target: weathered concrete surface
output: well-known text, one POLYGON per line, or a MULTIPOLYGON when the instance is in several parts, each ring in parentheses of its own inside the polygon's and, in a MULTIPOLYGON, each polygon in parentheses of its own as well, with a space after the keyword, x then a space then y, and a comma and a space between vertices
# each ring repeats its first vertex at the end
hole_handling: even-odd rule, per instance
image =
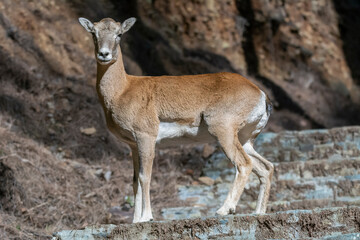
POLYGON ((86 229, 80 230, 64 230, 60 232, 52 234, 54 235, 53 240, 69 240, 78 239, 87 240, 104 239, 108 239, 111 233, 116 227, 116 225, 110 224, 109 225, 91 226, 84 228, 86 229))
POLYGON ((269 160, 273 162, 278 162, 301 161, 323 159, 335 159, 343 157, 360 157, 360 126, 353 126, 351 127, 345 127, 329 129, 310 130, 300 131, 286 131, 279 133, 264 133, 259 135, 255 143, 255 149, 269 160))
POLYGON ((152 222, 133 224, 127 224, 116 226, 110 225, 104 230, 104 226, 96 227, 88 227, 84 230, 64 231, 54 234, 54 240, 82 239, 187 239, 295 239, 302 238, 311 239, 315 238, 328 239, 353 239, 360 236, 360 207, 350 207, 348 208, 335 208, 312 210, 296 210, 272 214, 258 215, 235 215, 218 218, 196 218, 184 220, 177 220, 165 222, 152 222))

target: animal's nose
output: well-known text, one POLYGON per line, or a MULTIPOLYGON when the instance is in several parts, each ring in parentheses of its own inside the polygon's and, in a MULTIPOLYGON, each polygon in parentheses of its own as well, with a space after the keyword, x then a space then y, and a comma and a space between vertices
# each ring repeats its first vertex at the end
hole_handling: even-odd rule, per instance
POLYGON ((102 57, 106 58, 110 53, 108 49, 102 49, 99 51, 99 55, 102 57))

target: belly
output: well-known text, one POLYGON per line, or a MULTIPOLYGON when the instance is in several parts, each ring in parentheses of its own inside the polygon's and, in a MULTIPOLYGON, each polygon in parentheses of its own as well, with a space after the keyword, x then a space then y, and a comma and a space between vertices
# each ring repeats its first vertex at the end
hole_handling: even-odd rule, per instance
POLYGON ((207 125, 203 123, 198 126, 194 126, 184 125, 176 123, 164 122, 160 122, 158 134, 156 141, 157 146, 164 147, 174 146, 186 144, 197 143, 210 143, 216 141, 214 137, 209 133, 207 129, 207 125))

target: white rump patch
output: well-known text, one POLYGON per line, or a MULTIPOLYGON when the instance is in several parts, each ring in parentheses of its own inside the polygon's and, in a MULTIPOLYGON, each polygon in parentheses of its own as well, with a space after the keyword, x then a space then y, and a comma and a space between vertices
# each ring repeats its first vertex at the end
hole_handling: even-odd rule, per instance
POLYGON ((261 95, 260 99, 258 103, 252 111, 248 118, 248 123, 251 123, 256 122, 260 120, 264 114, 265 113, 266 115, 266 97, 265 93, 261 91, 261 95))
POLYGON ((254 131, 253 130, 252 135, 255 135, 261 132, 261 131, 266 125, 269 118, 269 117, 266 110, 266 96, 264 92, 262 90, 261 92, 261 96, 257 106, 255 107, 248 118, 247 123, 250 124, 256 123, 256 125, 254 131))

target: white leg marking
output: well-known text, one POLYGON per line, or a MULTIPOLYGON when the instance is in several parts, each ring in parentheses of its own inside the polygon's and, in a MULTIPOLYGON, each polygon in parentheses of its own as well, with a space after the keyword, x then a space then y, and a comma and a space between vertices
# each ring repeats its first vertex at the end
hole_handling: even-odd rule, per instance
POLYGON ((273 164, 264 158, 259 154, 255 151, 251 143, 247 142, 248 143, 244 144, 244 149, 252 161, 253 165, 253 171, 258 177, 260 181, 260 189, 258 197, 257 202, 255 213, 260 214, 261 214, 265 213, 270 192, 271 183, 271 179, 273 174, 274 169, 273 164))

